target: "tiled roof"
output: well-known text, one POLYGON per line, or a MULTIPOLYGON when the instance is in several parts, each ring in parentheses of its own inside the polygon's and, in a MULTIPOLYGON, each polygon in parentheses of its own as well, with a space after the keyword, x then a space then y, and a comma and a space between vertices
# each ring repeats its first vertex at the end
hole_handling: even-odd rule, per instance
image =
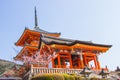
POLYGON ((107 47, 111 47, 112 45, 98 44, 94 43, 90 41, 84 41, 78 40, 74 40, 62 38, 54 37, 43 35, 42 34, 41 38, 43 42, 49 45, 52 44, 57 44, 70 46, 74 45, 78 43, 78 44, 82 44, 94 46, 107 47))
POLYGON ((38 27, 35 27, 31 30, 43 33, 52 34, 59 34, 61 33, 54 32, 50 32, 43 30, 38 27))

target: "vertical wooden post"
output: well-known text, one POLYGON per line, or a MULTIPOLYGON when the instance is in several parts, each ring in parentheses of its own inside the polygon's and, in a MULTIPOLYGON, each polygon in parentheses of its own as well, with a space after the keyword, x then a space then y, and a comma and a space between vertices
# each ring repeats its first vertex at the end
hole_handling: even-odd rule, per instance
POLYGON ((72 62, 71 53, 69 53, 69 57, 70 63, 70 68, 73 68, 72 62))
POLYGON ((82 50, 79 52, 78 53, 80 57, 79 61, 80 63, 80 68, 84 68, 83 59, 83 55, 82 50))
POLYGON ((84 64, 87 65, 87 61, 86 54, 84 54, 84 64))
POLYGON ((89 62, 87 58, 86 61, 86 65, 89 66, 89 62))
POLYGON ((81 68, 84 68, 83 57, 82 49, 79 54, 80 54, 80 58, 81 68))
POLYGON ((97 60, 96 59, 96 55, 93 56, 94 59, 95 69, 98 69, 97 60))
POLYGON ((97 52, 96 57, 98 68, 98 69, 102 68, 100 66, 99 57, 98 59, 98 54, 97 52))
POLYGON ((32 80, 31 79, 34 74, 35 73, 33 69, 35 69, 32 67, 34 67, 32 63, 31 66, 30 70, 31 69, 28 79, 28 80, 32 80))
POLYGON ((97 61, 99 71, 101 69, 100 64, 100 63, 101 62, 97 61))
POLYGON ((33 64, 31 64, 31 73, 33 73, 33 64))
POLYGON ((58 53, 58 67, 61 68, 60 56, 60 53, 58 53))

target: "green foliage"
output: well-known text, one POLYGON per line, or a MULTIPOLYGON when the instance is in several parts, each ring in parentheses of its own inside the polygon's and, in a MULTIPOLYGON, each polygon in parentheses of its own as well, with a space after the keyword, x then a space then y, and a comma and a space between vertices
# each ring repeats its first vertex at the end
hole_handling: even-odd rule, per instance
POLYGON ((53 80, 55 79, 51 76, 53 75, 45 74, 43 75, 41 75, 33 77, 31 80, 53 80))
POLYGON ((75 80, 75 77, 71 75, 63 74, 64 78, 64 80, 75 80))
POLYGON ((38 75, 32 78, 31 80, 82 80, 84 79, 80 76, 73 75, 63 74, 40 74, 42 75, 38 75))
MULTIPOLYGON (((68 74, 41 74, 41 75, 38 75, 34 77, 31 80, 101 80, 101 79, 98 78, 97 77, 87 78, 87 79, 84 78, 80 76, 77 76, 77 75, 68 75, 68 74)), ((107 79, 104 79, 104 80, 107 80, 107 79)), ((103 80, 103 79, 102 80, 103 80)))
POLYGON ((32 78, 31 80, 75 80, 75 78, 76 77, 65 74, 41 74, 43 75, 38 75, 32 78))
POLYGON ((10 70, 11 70, 11 68, 15 65, 17 65, 19 67, 21 66, 9 61, 3 60, 0 59, 0 75, 4 73, 5 71, 10 70))
POLYGON ((75 78, 75 80, 82 80, 84 79, 80 76, 74 76, 75 78))
POLYGON ((64 76, 60 74, 52 74, 52 75, 54 79, 55 80, 64 80, 64 76))

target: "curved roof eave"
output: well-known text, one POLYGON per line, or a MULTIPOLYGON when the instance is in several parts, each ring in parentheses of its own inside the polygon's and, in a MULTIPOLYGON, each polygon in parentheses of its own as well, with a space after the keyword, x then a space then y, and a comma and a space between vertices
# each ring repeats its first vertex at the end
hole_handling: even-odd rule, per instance
POLYGON ((61 38, 56 37, 46 36, 45 35, 41 37, 43 42, 49 45, 53 44, 57 44, 62 45, 72 46, 76 44, 82 44, 94 46, 104 47, 108 47, 108 48, 112 47, 112 45, 98 44, 94 43, 90 41, 86 41, 74 40, 61 38), (42 39, 42 37, 43 37, 43 38, 42 39), (50 39, 51 39, 51 40, 50 41, 50 39))
POLYGON ((16 45, 18 45, 22 38, 25 34, 26 30, 30 30, 31 31, 40 33, 45 34, 54 34, 61 35, 61 33, 53 33, 45 31, 41 29, 40 30, 42 31, 38 31, 33 29, 33 30, 26 27, 25 28, 22 35, 21 36, 15 44, 16 45))
POLYGON ((28 29, 30 30, 42 33, 49 34, 56 34, 60 35, 61 33, 54 32, 50 32, 43 30, 38 27, 34 27, 33 29, 28 29))
POLYGON ((37 49, 39 48, 35 46, 31 46, 25 45, 17 55, 17 56, 13 58, 16 60, 18 60, 16 58, 22 55, 22 54, 27 47, 32 47, 37 49))
POLYGON ((21 39, 25 34, 26 29, 27 30, 26 26, 21 36, 17 41, 16 43, 15 41, 15 44, 17 47, 21 39))

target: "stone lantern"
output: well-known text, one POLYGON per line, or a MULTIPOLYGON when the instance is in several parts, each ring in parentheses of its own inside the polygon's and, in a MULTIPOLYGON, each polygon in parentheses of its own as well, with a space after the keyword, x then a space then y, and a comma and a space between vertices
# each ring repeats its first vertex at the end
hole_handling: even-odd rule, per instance
POLYGON ((103 68, 100 73, 98 74, 102 76, 102 78, 107 78, 107 76, 109 73, 109 72, 104 70, 103 68))
POLYGON ((85 78, 88 78, 89 76, 92 72, 89 67, 88 69, 88 67, 89 66, 85 66, 84 69, 79 73, 82 74, 83 74, 85 78))

